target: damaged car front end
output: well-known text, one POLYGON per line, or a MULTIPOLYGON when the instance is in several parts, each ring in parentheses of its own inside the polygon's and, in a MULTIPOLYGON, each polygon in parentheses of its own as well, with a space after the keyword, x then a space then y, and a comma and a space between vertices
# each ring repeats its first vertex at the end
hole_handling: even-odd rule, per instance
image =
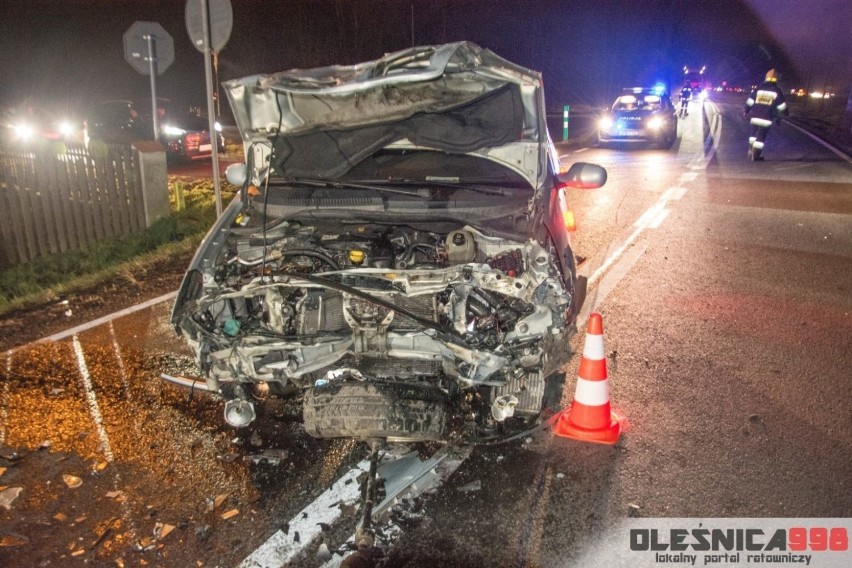
POLYGON ((469 42, 408 49, 361 65, 290 71, 229 81, 224 86, 245 144, 246 164, 230 168, 229 180, 243 187, 202 243, 182 283, 172 316, 173 325, 192 347, 208 388, 225 396, 225 419, 233 426, 245 426, 255 419, 254 392, 261 389, 301 401, 305 430, 313 436, 402 441, 494 440, 534 425, 561 393, 548 397, 548 385, 570 355, 568 346, 580 300, 566 219, 566 187, 598 188, 607 178, 603 168, 579 163, 563 174, 546 130, 541 77, 469 42))

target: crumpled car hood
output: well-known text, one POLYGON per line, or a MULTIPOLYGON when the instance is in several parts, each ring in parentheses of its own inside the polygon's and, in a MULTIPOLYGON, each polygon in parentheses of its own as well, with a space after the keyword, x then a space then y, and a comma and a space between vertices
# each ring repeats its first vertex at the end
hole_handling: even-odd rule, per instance
POLYGON ((337 179, 368 156, 383 148, 429 148, 443 151, 473 154, 499 163, 521 174, 533 188, 540 188, 546 176, 546 147, 547 141, 541 75, 507 61, 467 41, 436 46, 419 47, 392 53, 374 61, 350 66, 336 66, 259 75, 228 81, 223 84, 243 139, 248 160, 254 164, 250 174, 256 184, 266 177, 291 178, 337 179))

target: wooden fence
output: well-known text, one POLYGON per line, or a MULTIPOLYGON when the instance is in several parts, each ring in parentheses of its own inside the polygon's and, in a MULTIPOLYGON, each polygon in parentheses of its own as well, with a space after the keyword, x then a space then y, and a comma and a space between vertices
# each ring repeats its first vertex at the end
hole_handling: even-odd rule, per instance
POLYGON ((68 147, 66 152, 14 152, 0 148, 0 254, 0 267, 27 262, 40 256, 77 249, 95 242, 142 230, 146 225, 138 150, 130 146, 111 145, 105 157, 93 157, 82 147, 68 147))

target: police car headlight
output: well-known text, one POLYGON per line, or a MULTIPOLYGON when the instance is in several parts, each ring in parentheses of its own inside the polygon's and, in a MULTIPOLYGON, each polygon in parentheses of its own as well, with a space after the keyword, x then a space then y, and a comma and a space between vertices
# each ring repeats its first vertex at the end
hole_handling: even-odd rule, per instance
POLYGON ((611 117, 604 117, 600 119, 599 124, 599 128, 602 130, 606 130, 610 129, 613 125, 613 121, 611 117))
POLYGON ((162 133, 167 136, 174 137, 180 137, 186 134, 186 130, 170 125, 166 125, 162 127, 162 133))
POLYGON ((58 129, 61 135, 65 137, 71 136, 75 131, 75 129, 71 122, 67 121, 63 121, 58 124, 58 129))
POLYGON ((657 130, 661 128, 663 124, 663 122, 662 118, 658 117, 653 117, 655 118, 650 119, 647 125, 648 127, 649 128, 653 130, 657 130))
POLYGON ((13 131, 16 138, 23 140, 27 140, 32 139, 35 133, 35 129, 30 125, 26 123, 20 123, 13 126, 13 131))

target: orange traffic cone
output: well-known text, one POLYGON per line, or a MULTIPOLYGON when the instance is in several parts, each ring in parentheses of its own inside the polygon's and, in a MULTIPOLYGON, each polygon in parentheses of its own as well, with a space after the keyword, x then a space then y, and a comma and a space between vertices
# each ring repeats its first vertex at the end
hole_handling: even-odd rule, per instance
POLYGON ((584 348, 579 368, 575 395, 570 408, 562 413, 554 428, 554 433, 559 436, 578 440, 614 445, 621 435, 623 418, 612 412, 610 405, 606 362, 603 333, 602 318, 599 313, 591 313, 588 323, 584 348))

